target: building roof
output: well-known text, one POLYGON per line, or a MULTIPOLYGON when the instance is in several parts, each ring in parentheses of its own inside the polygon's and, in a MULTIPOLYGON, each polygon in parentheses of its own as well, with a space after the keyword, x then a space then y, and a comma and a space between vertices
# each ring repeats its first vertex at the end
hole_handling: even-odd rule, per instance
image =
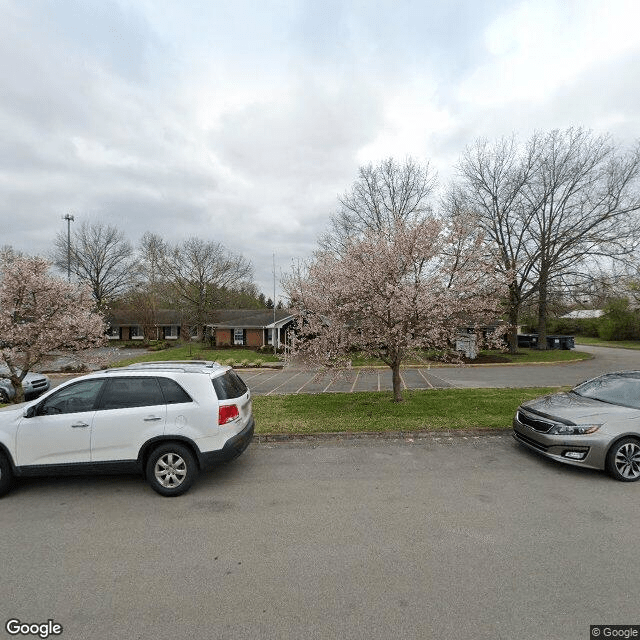
MULTIPOLYGON (((274 326, 274 309, 239 309, 233 310, 225 309, 213 312, 207 322, 209 326, 221 328, 269 328, 274 326)), ((116 309, 111 311, 108 319, 110 324, 118 326, 130 326, 142 324, 143 320, 142 314, 130 309, 116 309)), ((183 321, 183 316, 180 310, 160 309, 155 312, 154 325, 160 326, 181 325, 183 321)), ((275 309, 275 326, 279 328, 294 318, 289 309, 275 309)))
MULTIPOLYGON (((255 309, 253 310, 219 310, 214 313, 210 323, 212 327, 221 328, 268 328, 274 326, 274 309, 255 309)), ((282 326, 293 319, 292 311, 285 309, 275 309, 275 326, 282 326)))

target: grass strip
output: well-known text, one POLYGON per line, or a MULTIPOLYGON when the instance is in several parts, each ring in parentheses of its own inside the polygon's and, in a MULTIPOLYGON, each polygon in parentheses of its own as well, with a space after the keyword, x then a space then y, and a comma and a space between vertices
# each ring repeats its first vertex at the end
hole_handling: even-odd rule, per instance
POLYGON ((211 349, 203 348, 199 345, 187 345, 146 353, 142 353, 131 358, 120 361, 111 366, 125 366, 142 362, 172 361, 179 360, 211 360, 223 363, 232 360, 237 363, 278 362, 278 358, 271 353, 258 353, 254 351, 241 349, 211 349))
POLYGON ((515 411, 522 402, 561 389, 548 387, 519 389, 439 389, 404 392, 404 402, 392 403, 392 392, 368 392, 343 394, 287 395, 261 396, 253 398, 253 408, 256 421, 256 434, 301 434, 369 431, 374 432, 445 430, 489 428, 510 428, 515 411))
POLYGON ((640 350, 640 341, 634 340, 606 341, 598 338, 579 336, 576 339, 576 343, 579 344, 591 346, 598 346, 616 348, 620 348, 640 350))

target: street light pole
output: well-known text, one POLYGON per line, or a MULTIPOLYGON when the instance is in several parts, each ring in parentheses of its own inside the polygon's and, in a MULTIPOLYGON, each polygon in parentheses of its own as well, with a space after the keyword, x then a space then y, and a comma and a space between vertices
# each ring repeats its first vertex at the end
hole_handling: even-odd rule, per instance
POLYGON ((67 268, 68 282, 70 282, 71 274, 71 245, 70 228, 70 224, 74 219, 74 215, 67 214, 62 218, 67 221, 68 231, 67 254, 67 268))

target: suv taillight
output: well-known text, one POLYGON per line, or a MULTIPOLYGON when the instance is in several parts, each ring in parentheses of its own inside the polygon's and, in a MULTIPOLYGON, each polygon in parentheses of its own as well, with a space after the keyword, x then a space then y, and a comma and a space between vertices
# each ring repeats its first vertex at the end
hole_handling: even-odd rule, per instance
POLYGON ((219 425, 223 425, 232 421, 239 417, 239 410, 236 405, 232 404, 233 405, 225 405, 219 407, 219 425))

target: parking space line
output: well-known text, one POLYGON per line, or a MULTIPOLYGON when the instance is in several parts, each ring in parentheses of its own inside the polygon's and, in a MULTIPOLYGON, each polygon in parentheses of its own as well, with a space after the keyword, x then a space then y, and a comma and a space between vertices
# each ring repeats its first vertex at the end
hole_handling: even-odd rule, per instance
POLYGON ((400 379, 404 390, 406 390, 408 389, 405 381, 403 377, 401 371, 400 373, 400 379))
POLYGON ((307 386, 314 378, 313 374, 309 379, 305 381, 303 385, 295 392, 295 394, 299 394, 305 386, 307 386))
POLYGON ((357 382, 360 374, 360 370, 359 369, 356 373, 356 375, 353 383, 351 387, 350 392, 353 393, 357 382))
POLYGON ((334 380, 331 380, 327 386, 323 389, 322 393, 328 392, 327 391, 332 384, 333 384, 334 380))
POLYGON ((258 384, 262 384, 266 382, 279 375, 280 372, 277 372, 272 375, 268 377, 264 380, 259 382, 258 384))
POLYGON ((280 388, 295 378, 303 373, 302 371, 297 373, 283 382, 279 385, 268 392, 264 395, 270 395, 275 392, 280 388))
POLYGON ((257 371, 259 372, 254 373, 251 375, 245 375, 247 374, 243 372, 242 377, 245 381, 251 380, 256 377, 262 375, 263 372, 257 371))
POLYGON ((433 389, 434 387, 431 383, 422 372, 421 369, 417 369, 417 370, 420 375, 424 380, 427 384, 429 388, 433 389))
POLYGON ((378 371, 377 374, 377 389, 379 393, 381 390, 381 384, 380 371, 378 371))

